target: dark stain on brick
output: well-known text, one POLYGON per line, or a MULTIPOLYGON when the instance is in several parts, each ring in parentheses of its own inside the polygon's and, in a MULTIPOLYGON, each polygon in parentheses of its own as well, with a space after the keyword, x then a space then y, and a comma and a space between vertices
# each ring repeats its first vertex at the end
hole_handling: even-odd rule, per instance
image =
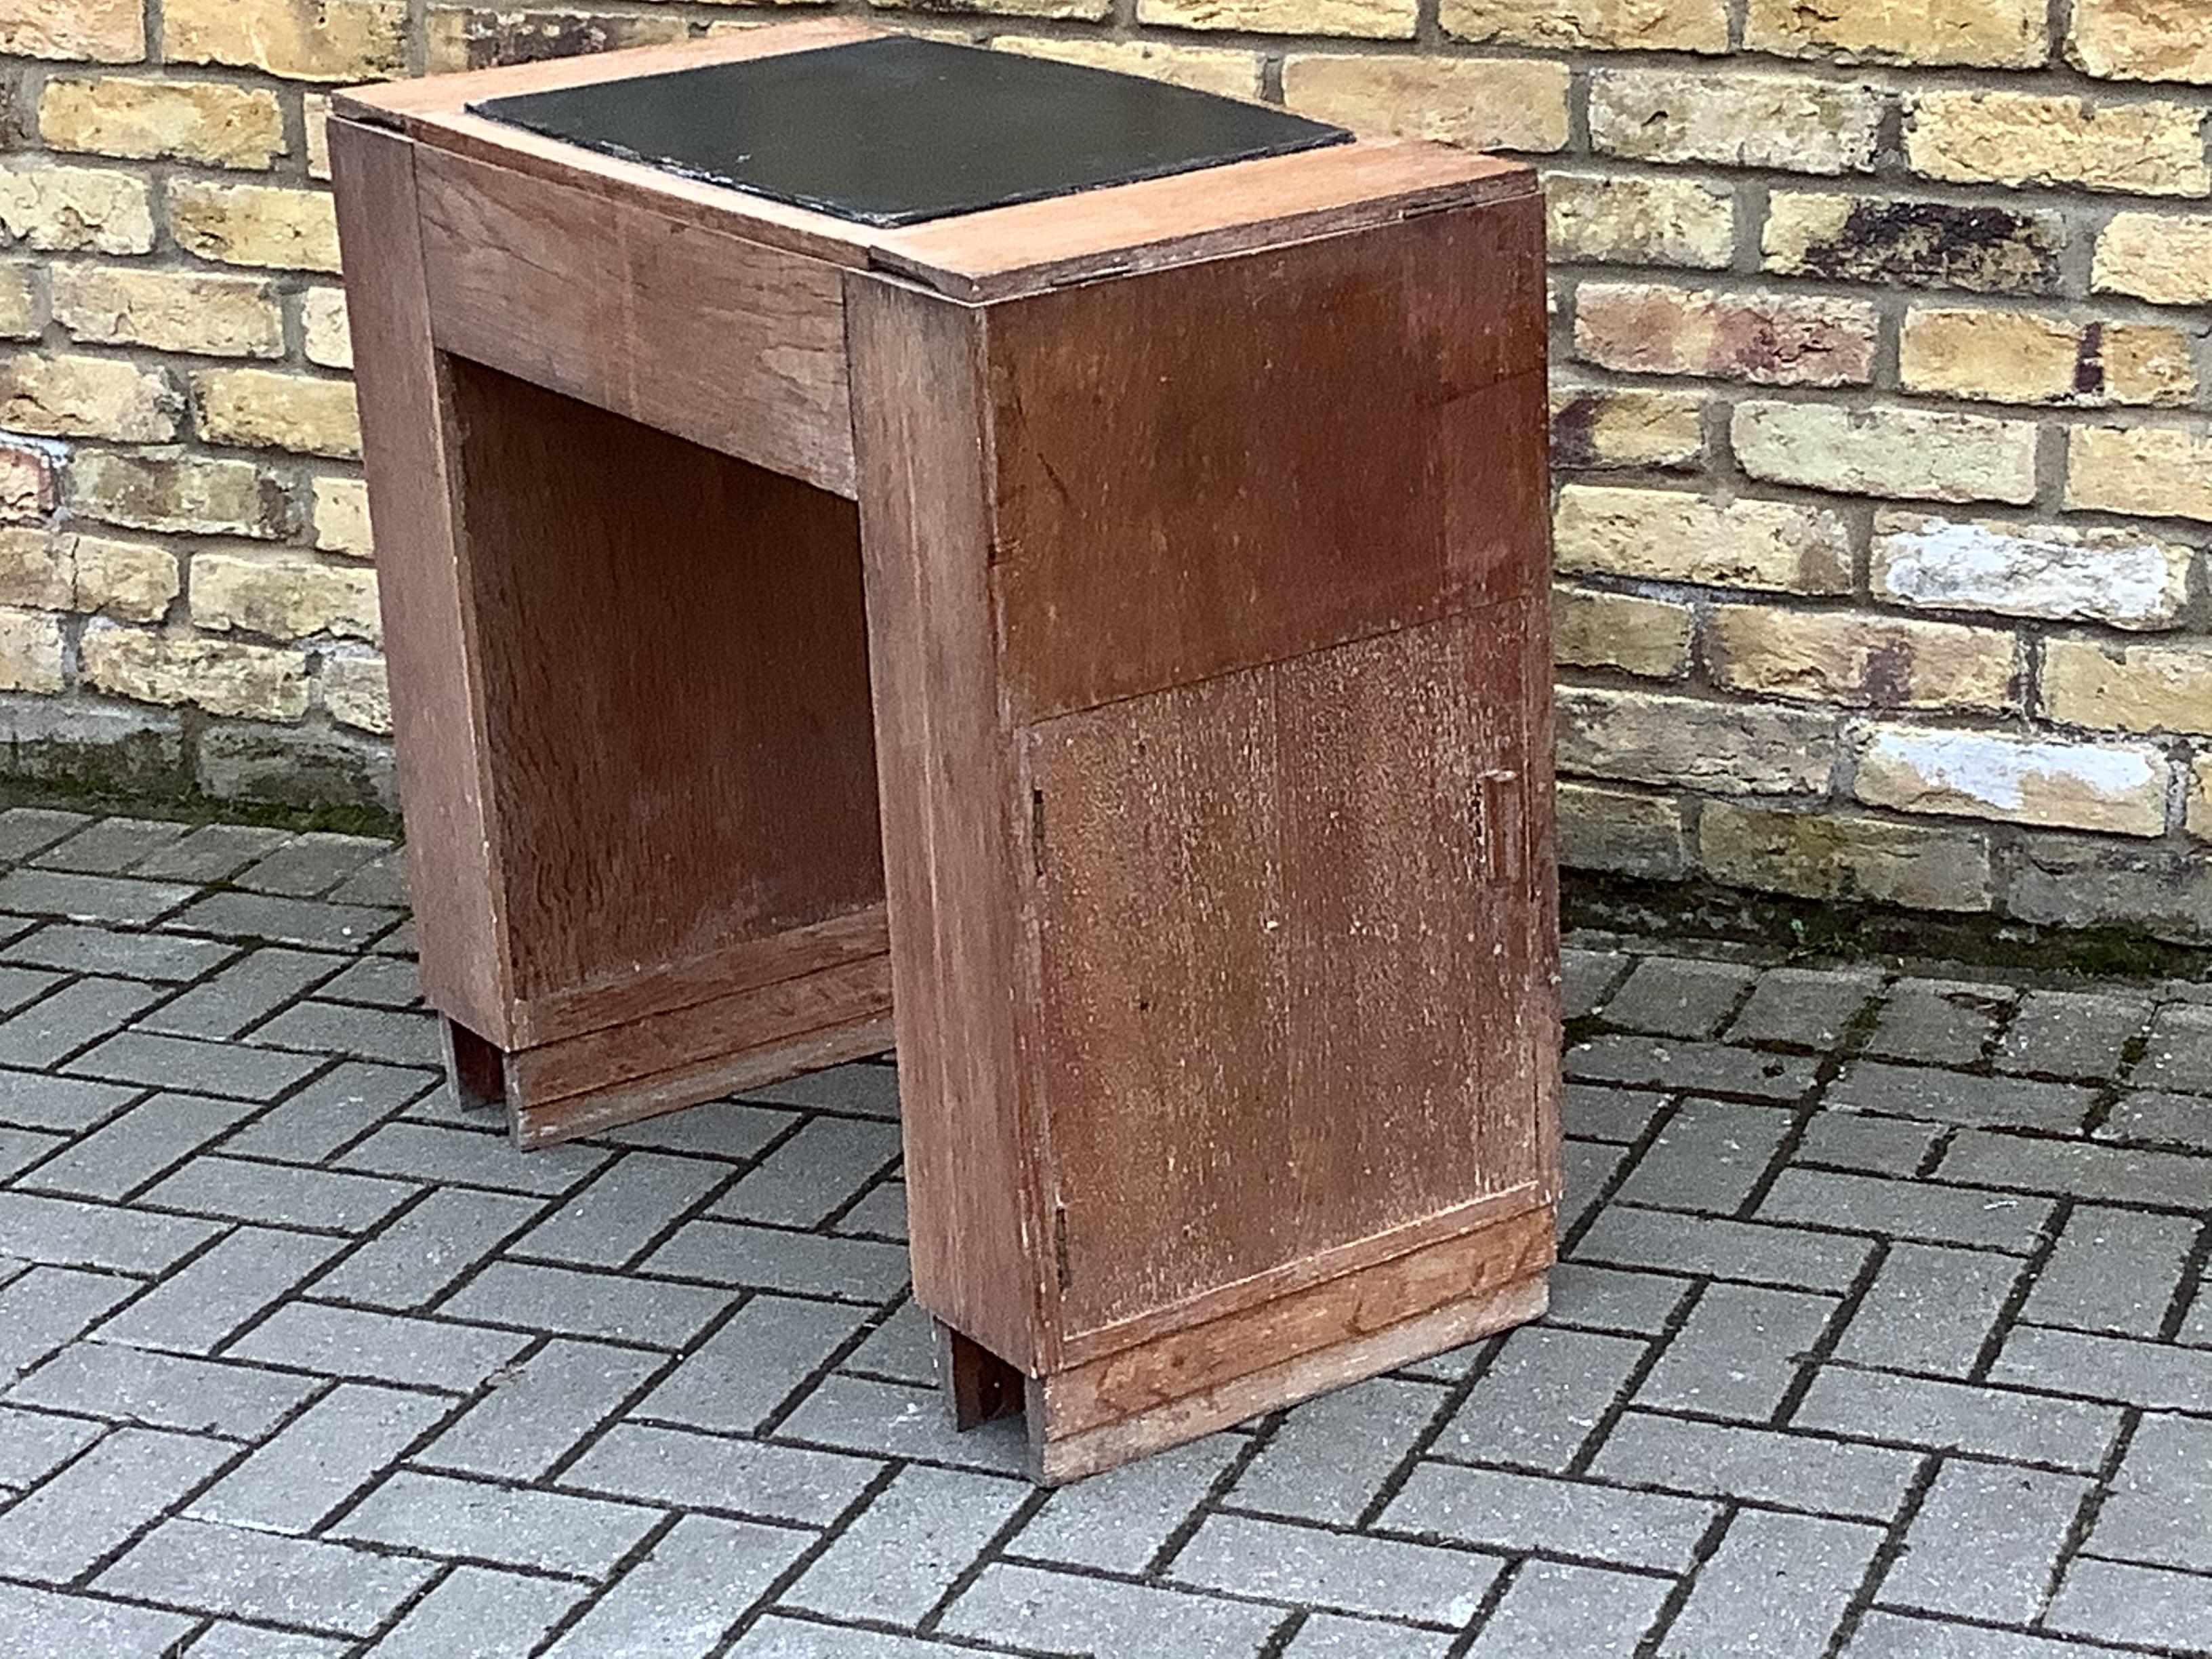
POLYGON ((1972 291, 2042 294, 2055 292, 2059 280, 2058 258, 2063 234, 2053 218, 1991 207, 1863 199, 1853 201, 1843 229, 1832 239, 1808 246, 1798 268, 1804 273, 1844 281, 1894 282, 1915 286, 1957 288, 1972 291))
POLYGON ((657 42, 666 39, 665 30, 652 27, 648 21, 617 16, 599 17, 556 13, 506 13, 492 10, 474 10, 467 13, 465 24, 467 67, 473 70, 551 59, 657 42))
POLYGON ((2072 390, 2079 396, 2100 397, 2106 389, 2106 374, 2101 356, 2104 328, 2101 322, 2092 322, 2085 329, 2078 346, 2072 390))
POLYGON ((1903 706, 1909 699, 1911 688, 1912 653, 1909 645, 1902 640, 1892 640, 1870 651, 1862 678, 1862 686, 1870 703, 1875 707, 1892 708, 1903 706))
POLYGON ((1553 414, 1552 438, 1553 465, 1561 468, 1573 469, 1594 467, 1599 464, 1594 432, 1601 411, 1601 394, 1589 392, 1575 396, 1553 414))

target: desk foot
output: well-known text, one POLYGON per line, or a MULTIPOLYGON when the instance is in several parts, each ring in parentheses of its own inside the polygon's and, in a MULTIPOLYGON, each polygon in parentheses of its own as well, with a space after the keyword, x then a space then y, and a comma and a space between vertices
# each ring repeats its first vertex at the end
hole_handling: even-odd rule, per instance
POLYGON ((937 1369, 940 1390, 956 1429, 964 1431, 996 1419, 1021 1414, 1024 1409, 1026 1379, 1022 1372, 941 1321, 933 1320, 937 1342, 937 1369))

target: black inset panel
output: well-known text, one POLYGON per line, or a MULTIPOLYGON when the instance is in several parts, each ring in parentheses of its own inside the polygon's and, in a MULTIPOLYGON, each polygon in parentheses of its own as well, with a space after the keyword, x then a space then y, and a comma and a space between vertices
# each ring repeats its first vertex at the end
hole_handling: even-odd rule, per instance
POLYGON ((1109 71, 924 40, 893 37, 483 101, 473 112, 556 139, 866 224, 890 227, 1348 141, 1346 131, 1267 107, 1109 71))

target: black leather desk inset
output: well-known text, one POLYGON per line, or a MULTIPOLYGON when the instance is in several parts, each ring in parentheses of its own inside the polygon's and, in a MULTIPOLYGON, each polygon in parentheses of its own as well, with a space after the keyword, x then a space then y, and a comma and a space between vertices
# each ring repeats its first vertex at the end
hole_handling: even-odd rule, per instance
POLYGON ((1257 105, 1111 72, 947 43, 895 37, 483 101, 474 112, 554 138, 869 225, 890 227, 1349 141, 1344 130, 1257 105))

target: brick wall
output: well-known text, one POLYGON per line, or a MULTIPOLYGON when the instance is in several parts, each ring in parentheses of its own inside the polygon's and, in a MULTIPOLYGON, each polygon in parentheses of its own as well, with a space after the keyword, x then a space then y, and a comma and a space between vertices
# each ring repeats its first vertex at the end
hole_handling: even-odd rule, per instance
MULTIPOLYGON (((1531 155, 1548 173, 1554 264, 1562 809, 1571 864, 2050 921, 2128 921, 2173 935, 2212 934, 2212 654, 2202 544, 2212 520, 2212 0, 1007 0, 980 9, 887 8, 888 21, 1267 98, 1322 117, 1531 155)), ((387 714, 319 123, 331 83, 667 40, 772 15, 691 0, 515 10, 383 0, 0 0, 9 144, 0 170, 0 729, 16 770, 100 767, 126 781, 254 797, 375 797, 388 790, 387 714)))

